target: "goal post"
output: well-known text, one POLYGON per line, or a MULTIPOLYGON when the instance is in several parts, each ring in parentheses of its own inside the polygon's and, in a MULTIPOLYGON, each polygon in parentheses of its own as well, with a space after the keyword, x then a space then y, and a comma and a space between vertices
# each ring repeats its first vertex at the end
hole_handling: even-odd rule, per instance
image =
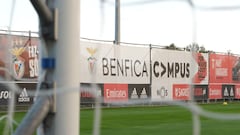
MULTIPOLYGON (((33 118, 31 114, 37 114, 35 113, 30 113, 24 117, 28 121, 23 121, 19 127, 16 131, 25 131, 34 132, 27 129, 23 127, 27 125, 26 122, 30 125, 37 121, 35 128, 41 124, 39 123, 43 122, 44 133, 46 135, 64 135, 68 134, 75 135, 79 135, 79 129, 80 121, 79 123, 80 111, 80 96, 79 92, 80 86, 80 60, 79 62, 80 54, 80 9, 80 0, 57 0, 55 1, 51 0, 47 1, 37 0, 31 0, 31 1, 39 16, 40 20, 40 24, 41 40, 43 40, 45 44, 42 44, 41 49, 45 48, 47 52, 47 56, 41 56, 39 61, 42 61, 41 70, 45 70, 47 71, 45 79, 43 82, 48 84, 52 84, 54 92, 53 93, 53 101, 52 106, 47 107, 50 111, 43 113, 44 117, 49 112, 52 114, 47 115, 44 120, 41 116, 41 119, 33 118), (64 88, 70 88, 65 92, 58 92, 64 88), (44 123, 43 121, 48 121, 49 119, 49 123, 44 123)), ((41 108, 37 107, 35 108, 30 108, 33 110, 41 110, 41 108)), ((42 100, 45 102, 46 101, 46 105, 48 100, 42 100)), ((38 103, 37 101, 33 106, 38 103)), ((44 108, 45 105, 41 106, 44 108)))
POLYGON ((68 134, 75 135, 79 135, 80 99, 79 93, 80 83, 80 60, 79 62, 80 54, 80 11, 80 0, 57 0, 55 6, 58 10, 59 14, 58 15, 58 30, 57 35, 58 33, 58 39, 54 46, 53 53, 55 53, 56 64, 55 71, 53 75, 56 81, 56 92, 60 88, 72 88, 77 89, 73 92, 65 92, 61 94, 56 94, 56 110, 53 128, 54 132, 54 135, 64 135, 68 134))

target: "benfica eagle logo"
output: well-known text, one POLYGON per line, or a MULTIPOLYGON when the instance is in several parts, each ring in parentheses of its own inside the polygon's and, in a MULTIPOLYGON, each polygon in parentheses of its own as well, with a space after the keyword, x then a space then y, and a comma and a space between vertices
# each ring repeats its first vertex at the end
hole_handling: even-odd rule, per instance
POLYGON ((88 60, 88 68, 90 72, 91 73, 95 73, 96 71, 96 62, 97 60, 94 56, 95 52, 96 54, 97 49, 95 48, 86 48, 89 54, 90 54, 90 58, 89 56, 87 60, 88 60))
POLYGON ((13 59, 13 63, 12 67, 14 75, 15 78, 17 79, 21 79, 23 77, 25 69, 24 62, 26 61, 20 56, 25 50, 25 48, 23 47, 17 48, 19 47, 13 47, 15 48, 11 49, 11 52, 14 57, 13 59))

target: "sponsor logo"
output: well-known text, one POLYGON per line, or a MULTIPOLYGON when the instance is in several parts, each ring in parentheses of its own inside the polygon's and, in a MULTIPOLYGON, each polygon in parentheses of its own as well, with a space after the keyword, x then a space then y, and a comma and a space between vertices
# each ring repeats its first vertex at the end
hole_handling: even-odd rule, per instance
POLYGON ((179 85, 173 85, 173 99, 180 100, 188 100, 190 96, 189 85, 181 84, 183 85, 177 84, 179 85))
POLYGON ((232 87, 228 90, 226 86, 223 92, 223 96, 227 97, 231 96, 232 98, 234 96, 234 92, 232 87))
MULTIPOLYGON (((80 93, 81 97, 84 98, 94 98, 94 95, 93 94, 89 92, 84 91, 80 93)), ((98 97, 101 97, 101 90, 97 90, 97 93, 96 93, 98 97)))
POLYGON ((157 95, 161 97, 162 98, 164 98, 168 96, 168 90, 164 88, 166 87, 161 87, 161 88, 157 90, 157 95))
POLYGON ((140 95, 140 99, 144 99, 148 97, 147 94, 146 90, 147 89, 143 88, 141 94, 140 95))
POLYGON ((104 84, 104 100, 105 102, 114 101, 127 101, 128 99, 128 85, 126 84, 104 84))
POLYGON ((87 60, 88 60, 88 68, 90 72, 91 73, 95 73, 96 71, 96 62, 97 60, 95 56, 93 55, 96 53, 97 49, 95 48, 86 48, 88 52, 90 55, 87 60))
POLYGON ((25 69, 24 62, 26 61, 20 56, 25 50, 25 48, 23 47, 13 47, 15 48, 11 49, 11 52, 14 57, 13 62, 13 71, 16 78, 19 79, 23 77, 25 69))
POLYGON ((211 89, 209 93, 210 96, 217 96, 221 95, 221 90, 219 89, 211 89))
POLYGON ((194 91, 194 95, 197 96, 203 96, 207 94, 206 90, 207 92, 207 90, 203 88, 195 88, 194 91))
POLYGON ((131 94, 131 99, 138 99, 137 89, 135 88, 134 88, 131 94))
POLYGON ((221 99, 222 97, 222 85, 209 85, 209 99, 221 99))
POLYGON ((137 77, 142 77, 146 76, 147 78, 148 74, 147 65, 145 61, 136 60, 126 59, 108 58, 102 58, 102 63, 103 75, 106 76, 123 76, 128 77, 126 76, 137 77))
POLYGON ((0 99, 10 99, 11 97, 11 92, 7 91, 8 90, 4 90, 0 92, 0 99))
POLYGON ((137 88, 134 88, 131 94, 131 97, 129 98, 134 99, 144 99, 148 98, 147 91, 145 88, 140 89, 142 90, 137 90, 137 88))
POLYGON ((169 62, 165 63, 157 61, 156 60, 153 64, 153 73, 155 77, 160 77, 167 76, 169 78, 180 78, 178 77, 185 78, 189 78, 190 76, 190 63, 186 63, 182 62, 183 63, 175 62, 169 62))
POLYGON ((18 101, 19 102, 29 102, 30 100, 30 99, 27 92, 26 88, 24 88, 19 96, 18 101))
POLYGON ((183 96, 187 97, 189 94, 189 90, 186 88, 176 88, 175 91, 175 96, 178 97, 185 97, 183 96))
POLYGON ((127 94, 126 90, 120 90, 112 89, 114 90, 108 89, 106 89, 106 98, 124 98, 128 95, 127 94))
POLYGON ((13 68, 14 74, 17 79, 19 79, 23 77, 24 73, 25 66, 24 65, 24 61, 20 60, 15 60, 13 63, 13 68))

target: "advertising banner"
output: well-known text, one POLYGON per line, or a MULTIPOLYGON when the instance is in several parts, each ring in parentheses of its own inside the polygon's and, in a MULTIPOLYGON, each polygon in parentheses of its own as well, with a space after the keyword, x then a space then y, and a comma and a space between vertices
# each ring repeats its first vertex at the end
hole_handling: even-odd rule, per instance
POLYGON ((193 85, 191 89, 191 85, 181 84, 177 84, 179 85, 174 84, 173 87, 173 99, 176 100, 188 100, 192 99, 190 98, 191 94, 190 96, 190 90, 193 89, 193 94, 195 102, 196 101, 200 101, 207 100, 208 98, 208 85, 193 85))
POLYGON ((204 100, 207 100, 208 98, 208 85, 194 85, 194 99, 197 101, 202 100, 200 101, 204 100))
POLYGON ((221 54, 210 54, 210 74, 210 78, 209 83, 239 83, 240 81, 240 63, 239 58, 240 57, 236 56, 221 54))
POLYGON ((122 46, 118 46, 111 44, 105 44, 85 42, 81 42, 81 59, 80 57, 81 67, 80 73, 81 82, 86 83, 92 82, 101 83, 113 83, 136 84, 140 83, 145 84, 150 84, 150 59, 149 54, 150 52, 148 47, 138 47, 122 46))
MULTIPOLYGON (((8 36, 4 34, 0 35, 0 49, 1 47, 0 54, 0 67, 3 67, 8 68, 7 65, 8 63, 10 67, 10 69, 8 69, 12 76, 15 80, 28 79, 36 79, 38 76, 38 63, 39 51, 38 47, 39 43, 39 39, 34 37, 18 36, 8 36)), ((0 74, 3 78, 7 72, 1 71, 0 74)))
MULTIPOLYGON (((14 91, 20 91, 20 93, 16 94, 15 95, 15 104, 18 105, 29 105, 33 104, 34 96, 29 95, 28 92, 31 91, 35 91, 36 89, 36 85, 38 84, 34 83, 16 83, 16 84, 19 88, 20 89, 14 91)), ((10 83, 5 82, 7 83, 0 83, 0 105, 8 105, 8 101, 12 98, 13 98, 12 96, 13 90, 9 89, 10 88, 6 85, 10 83)))
POLYGON ((95 84, 85 83, 81 83, 80 86, 80 92, 81 100, 81 104, 93 104, 95 100, 95 98, 92 92, 95 92, 96 95, 103 98, 103 102, 106 103, 126 102, 133 100, 135 101, 138 100, 143 100, 150 99, 151 97, 150 84, 95 84))
POLYGON ((190 85, 186 84, 173 84, 172 88, 173 92, 173 100, 190 100, 190 85))
POLYGON ((128 84, 104 84, 104 102, 107 103, 120 102, 124 102, 128 101, 128 84))
POLYGON ((223 86, 222 84, 222 95, 223 97, 221 98, 226 99, 234 99, 235 97, 235 85, 224 84, 223 86))
POLYGON ((220 84, 209 84, 209 88, 208 97, 210 99, 222 99, 222 85, 220 84))
POLYGON ((196 67, 193 67, 194 73, 193 83, 198 84, 208 84, 209 82, 209 69, 208 71, 209 65, 209 57, 207 53, 197 53, 193 55, 194 61, 191 62, 195 65, 195 61, 196 63, 196 67), (194 69, 195 68, 197 67, 197 69, 194 69))
POLYGON ((193 54, 190 52, 172 50, 168 50, 153 48, 152 51, 152 91, 151 96, 152 94, 152 100, 189 100, 190 87, 188 86, 192 83, 197 84, 208 85, 208 54, 203 54, 199 53, 193 54))
POLYGON ((81 104, 93 104, 95 101, 95 96, 93 94, 94 92, 96 96, 103 97, 103 84, 95 84, 85 83, 81 83, 80 86, 80 93, 81 99, 80 97, 81 101, 81 104))
MULTIPOLYGON (((12 93, 6 85, 5 83, 0 83, 0 105, 8 105, 8 101, 13 98, 12 93)), ((16 102, 16 96, 15 98, 15 104, 16 102)))
POLYGON ((150 84, 129 84, 128 87, 128 96, 129 100, 143 100, 150 99, 151 97, 150 84))
POLYGON ((240 99, 240 84, 236 84, 235 87, 235 97, 236 99, 240 99))

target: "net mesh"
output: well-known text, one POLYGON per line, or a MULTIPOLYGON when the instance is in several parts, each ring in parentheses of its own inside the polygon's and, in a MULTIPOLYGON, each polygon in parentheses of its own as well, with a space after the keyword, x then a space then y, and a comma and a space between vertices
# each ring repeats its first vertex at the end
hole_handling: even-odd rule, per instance
MULTIPOLYGON (((38 61, 39 57, 36 45, 38 44, 38 37, 31 37, 33 32, 11 31, 13 12, 14 14, 15 0, 13 0, 13 4, 11 10, 11 18, 8 30, 1 30, 1 40, 7 40, 2 42, 0 47, 3 48, 0 54, 1 56, 0 60, 3 62, 0 68, 1 72, 1 86, 11 91, 9 92, 2 90, 0 94, 2 99, 9 99, 9 102, 3 103, 7 109, 7 114, 0 117, 0 123, 7 122, 4 124, 4 129, 2 132, 4 135, 13 134, 14 127, 19 124, 14 118, 14 114, 23 106, 24 111, 28 110, 31 104, 20 104, 16 100, 26 101, 33 100, 36 95, 40 96, 43 95, 50 95, 54 94, 54 90, 38 91, 47 73, 43 72, 38 74, 38 67, 32 67, 34 70, 27 76, 31 76, 31 78, 22 78, 24 74, 20 67, 18 72, 10 70, 12 67, 12 61, 17 62, 22 60, 21 56, 23 56, 24 50, 28 50, 29 55, 27 59, 31 59, 30 65, 38 65, 38 61), (28 89, 32 89, 27 91, 23 89, 25 84, 34 84, 28 89), (21 33, 20 35, 16 35, 16 33, 21 33), (10 52, 12 53, 5 53, 10 52)), ((99 89, 97 75, 93 74, 90 78, 88 84, 91 86, 81 84, 81 93, 90 93, 94 98, 91 102, 91 104, 94 108, 94 117, 93 134, 96 135, 100 134, 101 124, 102 108, 112 106, 126 106, 149 105, 176 105, 186 109, 192 114, 193 135, 201 135, 201 122, 200 117, 204 117, 214 119, 227 121, 232 120, 240 120, 240 114, 230 114, 214 112, 203 109, 196 101, 194 95, 194 84, 193 80, 189 80, 188 84, 191 84, 190 96, 190 100, 186 101, 172 100, 154 100, 150 99, 144 100, 129 100, 126 102, 116 102, 106 103, 106 99, 102 96, 103 92, 95 91, 99 89)), ((231 11, 239 10, 240 6, 234 4, 223 2, 216 1, 212 3, 207 1, 208 5, 202 5, 200 1, 182 0, 174 0, 170 1, 162 0, 145 0, 140 1, 124 2, 121 6, 127 7, 165 2, 179 2, 187 4, 191 8, 192 18, 192 36, 191 38, 193 43, 197 43, 198 34, 197 25, 197 17, 196 13, 200 11, 208 12, 217 10, 218 11, 231 11)), ((122 42, 121 45, 126 46, 143 46, 147 48, 163 48, 167 46, 132 43, 128 43, 122 42)), ((112 44, 114 41, 107 41, 85 38, 81 38, 81 41, 93 44, 112 44)), ((100 9, 102 18, 105 18, 104 5, 106 4, 114 6, 114 1, 102 0, 100 9)), ((62 87, 55 92, 60 93, 66 93, 75 91, 79 91, 79 88, 66 88, 62 87)), ((105 52, 104 56, 109 56, 115 48, 110 46, 110 49, 105 52)), ((197 53, 194 49, 190 52, 192 56, 196 57, 197 53)), ((191 67, 190 71, 195 71, 197 67, 191 67)), ((15 66, 19 66, 22 64, 20 63, 15 63, 15 66)), ((203 100, 203 102, 209 103, 208 100, 203 100)), ((222 98, 221 102, 227 103, 222 98)), ((194 65, 193 59, 191 64, 194 65)), ((100 27, 104 27, 102 23, 100 27)), ((147 56, 143 56, 144 60, 147 56)), ((95 67, 101 66, 99 64, 95 67)), ((97 47, 96 49, 102 49, 97 47)))

